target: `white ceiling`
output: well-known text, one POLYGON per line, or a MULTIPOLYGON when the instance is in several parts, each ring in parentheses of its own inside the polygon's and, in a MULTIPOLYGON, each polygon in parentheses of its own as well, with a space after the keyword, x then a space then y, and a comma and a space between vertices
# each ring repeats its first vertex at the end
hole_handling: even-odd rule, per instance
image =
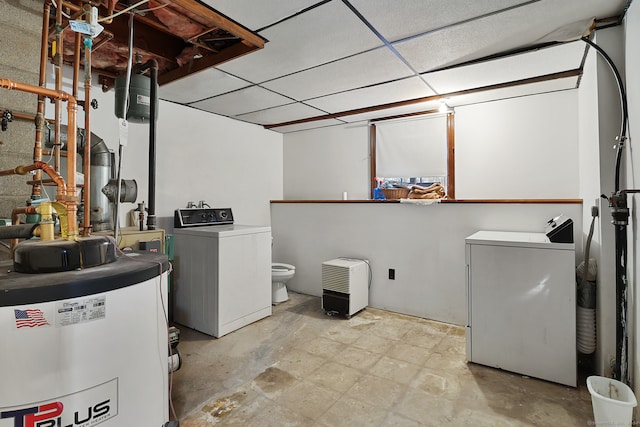
POLYGON ((575 76, 498 88, 492 86, 580 69, 587 45, 578 39, 592 21, 621 16, 629 0, 294 0, 203 0, 207 5, 257 33, 268 41, 263 49, 163 86, 160 90, 160 98, 202 110, 261 125, 282 125, 271 128, 282 133, 438 108, 439 100, 381 108, 388 104, 434 96, 445 96, 450 107, 532 94, 577 88, 580 79, 575 76), (542 42, 554 42, 553 46, 543 46, 542 42), (360 109, 375 107, 369 112, 360 109))

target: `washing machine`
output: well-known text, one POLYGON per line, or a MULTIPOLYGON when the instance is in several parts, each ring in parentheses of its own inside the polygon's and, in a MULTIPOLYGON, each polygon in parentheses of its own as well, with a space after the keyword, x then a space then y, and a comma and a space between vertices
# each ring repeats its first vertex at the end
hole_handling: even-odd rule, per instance
POLYGON ((271 228, 267 226, 239 225, 234 223, 231 209, 208 209, 192 208, 177 210, 174 234, 174 272, 173 291, 174 299, 173 316, 177 323, 218 338, 272 314, 271 295, 271 228))

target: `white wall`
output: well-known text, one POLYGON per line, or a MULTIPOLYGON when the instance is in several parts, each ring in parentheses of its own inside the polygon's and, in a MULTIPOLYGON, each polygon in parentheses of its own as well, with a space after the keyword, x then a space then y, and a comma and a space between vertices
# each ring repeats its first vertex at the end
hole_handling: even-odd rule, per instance
MULTIPOLYGON (((640 126, 640 83, 637 78, 640 72, 640 12, 640 5, 635 1, 630 7, 626 16, 625 29, 625 60, 626 76, 634 76, 626 81, 629 111, 629 133, 630 139, 628 147, 628 155, 625 159, 630 166, 626 170, 626 184, 628 188, 640 188, 640 153, 632 138, 639 133, 636 129, 640 126)), ((633 353, 630 359, 630 367, 632 371, 632 377, 636 396, 640 396, 640 329, 637 324, 640 317, 640 304, 638 300, 640 280, 638 273, 640 269, 639 225, 640 217, 637 210, 638 206, 638 195, 630 196, 629 203, 631 209, 629 245, 630 293, 629 305, 631 314, 632 330, 630 337, 630 347, 633 353)))
MULTIPOLYGON (((321 262, 343 256, 369 259, 373 273, 369 306, 461 325, 466 323, 465 253, 464 238, 479 230, 497 230, 541 232, 548 219, 563 213, 574 219, 578 226, 582 222, 580 204, 465 204, 451 203, 426 206, 386 203, 273 203, 271 207, 274 242, 273 261, 293 264, 296 268, 296 275, 286 284, 292 290, 313 295, 321 295, 321 262), (388 268, 396 268, 396 280, 388 280, 388 268)), ((577 252, 582 245, 580 226, 574 228, 577 252)))
MULTIPOLYGON (((456 199, 506 198, 579 198, 578 163, 578 134, 577 91, 569 90, 455 108, 455 122, 456 140, 456 199)), ((369 130, 365 122, 284 134, 284 198, 291 199, 341 200, 342 191, 348 191, 350 199, 370 199, 369 180, 370 172, 369 130)))
MULTIPOLYGON (((296 275, 289 283, 291 289, 315 295, 321 295, 320 268, 322 262, 340 256, 364 257, 371 260, 374 273, 370 304, 375 307, 458 324, 465 323, 464 262, 464 238, 479 229, 542 231, 547 220, 562 213, 574 219, 577 253, 582 253, 582 206, 578 204, 444 204, 426 207, 409 206, 404 204, 309 203, 305 204, 276 203, 271 206, 274 239, 273 260, 296 265, 296 275), (388 268, 396 268, 397 280, 386 280, 388 268)), ((565 91, 456 108, 456 197, 461 198, 579 198, 577 91, 565 91)), ((348 191, 351 198, 369 199, 369 133, 366 124, 354 124, 284 134, 284 195, 286 199, 340 199, 343 191, 348 191)))
POLYGON ((456 199, 520 198, 576 198, 578 194, 578 178, 577 90, 556 92, 459 107, 455 111, 455 121, 456 199))
MULTIPOLYGON (((170 228, 175 208, 186 207, 187 202, 203 200, 213 207, 232 207, 236 223, 262 225, 270 225, 269 200, 282 198, 283 178, 282 135, 258 126, 160 100, 158 112, 156 151, 156 216, 165 218, 158 225, 170 228)), ((148 124, 129 123, 128 143, 123 152, 123 179, 136 179, 138 186, 138 201, 148 203, 148 124)), ((114 90, 103 93, 99 86, 93 85, 91 96, 99 101, 99 108, 91 112, 91 131, 101 137, 114 152, 118 152, 119 130, 118 121, 114 114, 114 90)), ((126 203, 122 205, 121 222, 129 210, 137 208, 136 204, 126 203)), ((78 124, 83 127, 84 117, 82 111, 78 115, 78 124)), ((53 106, 47 106, 47 117, 53 117, 53 106)), ((66 90, 70 90, 69 77, 65 81, 66 90)), ((79 97, 84 98, 82 86, 79 97)))
POLYGON ((298 132, 284 135, 284 198, 290 200, 317 199, 340 200, 346 190, 349 199, 370 199, 369 179, 370 173, 369 128, 366 123, 351 124, 298 132))
MULTIPOLYGON (((580 196, 583 200, 583 228, 585 241, 591 220, 591 206, 598 207, 600 217, 596 219, 590 257, 595 258, 598 266, 596 311, 597 325, 597 346, 595 358, 595 373, 608 376, 611 372, 610 360, 615 356, 615 329, 616 325, 615 290, 615 259, 614 230, 607 201, 600 198, 601 193, 610 196, 614 189, 615 163, 615 137, 620 133, 620 104, 615 80, 609 67, 594 49, 590 49, 584 67, 584 71, 579 91, 579 120, 580 196)), ((623 34, 621 28, 613 28, 596 32, 595 42, 607 52, 623 72, 623 34)))

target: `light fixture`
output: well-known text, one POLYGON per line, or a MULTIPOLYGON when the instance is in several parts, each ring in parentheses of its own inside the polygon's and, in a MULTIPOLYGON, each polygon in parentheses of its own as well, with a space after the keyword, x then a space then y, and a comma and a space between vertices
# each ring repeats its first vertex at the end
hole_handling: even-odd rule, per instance
POLYGON ((446 103, 446 98, 441 98, 440 101, 439 112, 441 113, 445 113, 449 110, 449 106, 446 103))

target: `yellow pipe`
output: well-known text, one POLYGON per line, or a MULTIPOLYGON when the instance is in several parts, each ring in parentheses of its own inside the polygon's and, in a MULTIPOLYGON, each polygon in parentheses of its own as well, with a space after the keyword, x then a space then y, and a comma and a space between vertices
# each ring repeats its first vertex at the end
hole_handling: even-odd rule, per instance
POLYGON ((41 240, 45 241, 54 240, 54 231, 53 208, 51 202, 41 202, 37 209, 38 213, 42 216, 39 224, 40 228, 40 236, 41 240))
POLYGON ((67 170, 66 194, 63 201, 66 206, 68 221, 68 240, 77 240, 78 235, 77 212, 78 201, 76 187, 76 150, 77 152, 76 128, 77 100, 71 95, 63 91, 49 89, 0 78, 0 87, 11 90, 15 90, 42 95, 55 100, 67 101, 68 119, 68 123, 67 170))

